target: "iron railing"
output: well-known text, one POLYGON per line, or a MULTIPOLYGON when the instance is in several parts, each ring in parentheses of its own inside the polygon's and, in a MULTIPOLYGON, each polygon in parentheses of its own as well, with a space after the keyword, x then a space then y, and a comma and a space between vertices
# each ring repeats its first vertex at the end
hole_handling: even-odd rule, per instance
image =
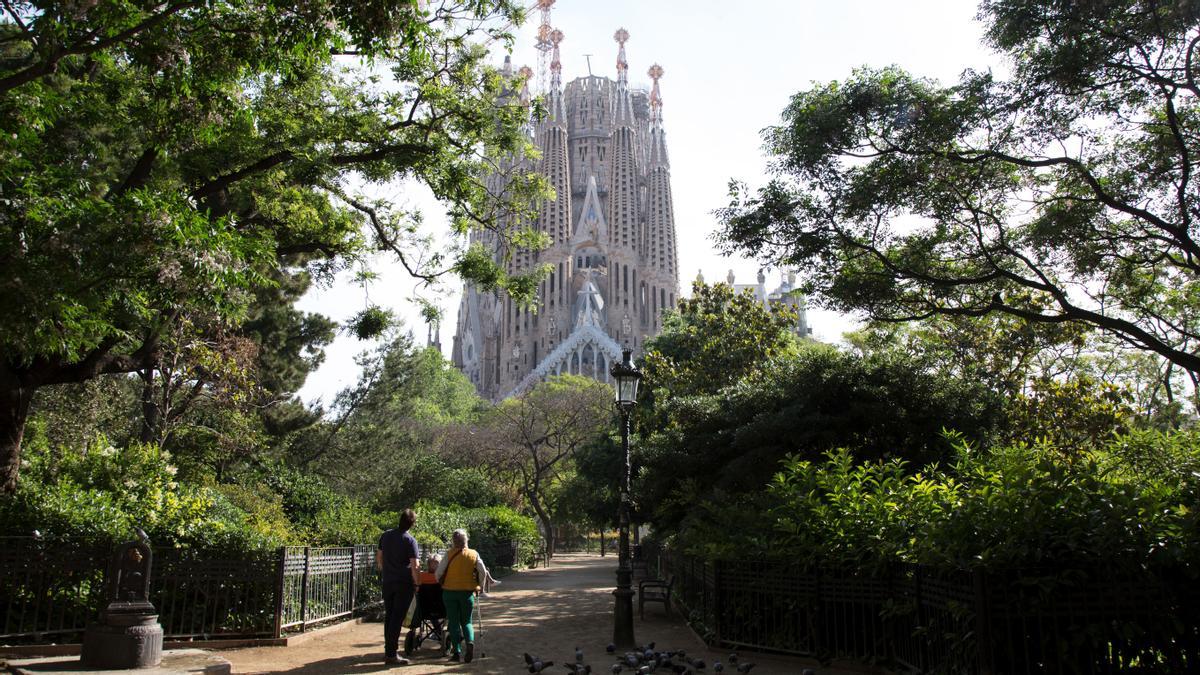
POLYGON ((111 551, 107 546, 78 542, 69 545, 32 537, 0 537, 0 624, 0 642, 26 638, 38 641, 54 641, 74 636, 83 630, 103 598, 105 566, 111 551))
MULTIPOLYGON (((381 604, 380 580, 374 564, 375 545, 345 547, 286 547, 271 551, 225 552, 218 555, 193 550, 155 549, 151 577, 151 596, 166 638, 178 640, 279 637, 321 623, 345 619, 381 604)), ((1 537, 0 542, 0 644, 79 641, 88 623, 96 620, 104 601, 105 571, 113 548, 103 544, 35 537, 1 537)), ((516 542, 487 545, 479 550, 491 569, 520 565, 522 552, 516 542)))
POLYGON ((1200 669, 1200 592, 1193 583, 1151 575, 1120 577, 1098 571, 1063 575, 1062 571, 1008 570, 1001 572, 946 570, 910 565, 880 571, 806 570, 784 560, 712 561, 663 552, 659 557, 662 576, 675 576, 674 596, 705 641, 715 646, 784 652, 822 659, 852 658, 917 672, 938 673, 1063 673, 1196 672, 1200 669))
POLYGON ((276 631, 277 635, 297 627, 302 631, 309 625, 351 616, 359 609, 379 603, 380 594, 378 576, 374 570, 374 546, 361 545, 350 547, 285 547, 280 554, 280 592, 276 615, 279 621, 276 631))

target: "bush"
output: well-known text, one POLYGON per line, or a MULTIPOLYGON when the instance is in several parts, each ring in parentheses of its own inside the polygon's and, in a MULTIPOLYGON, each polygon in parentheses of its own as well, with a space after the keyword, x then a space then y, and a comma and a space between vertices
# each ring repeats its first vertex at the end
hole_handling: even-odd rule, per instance
POLYGON ((362 503, 336 492, 319 478, 303 473, 299 470, 281 463, 261 465, 239 477, 242 483, 258 482, 280 495, 283 509, 297 531, 297 537, 305 543, 316 545, 346 545, 375 542, 382 531, 375 515, 362 503))
POLYGON ((134 526, 145 530, 155 545, 204 548, 249 549, 275 545, 282 539, 278 532, 256 526, 221 493, 208 488, 177 483, 170 455, 153 445, 133 444, 123 448, 112 446, 104 436, 99 436, 81 449, 61 449, 52 453, 46 443, 32 442, 23 451, 23 475, 15 495, 0 506, 5 533, 26 534, 36 530, 49 535, 74 538, 84 544, 104 545, 131 539, 134 526))
POLYGON ((1196 519, 1200 497, 1200 444, 1195 434, 1145 431, 1120 436, 1085 454, 1066 459, 1056 447, 1021 444, 983 452, 952 436, 957 458, 950 466, 912 473, 901 460, 858 463, 847 450, 831 451, 822 462, 790 457, 763 496, 743 497, 734 508, 703 505, 687 521, 676 542, 688 552, 713 557, 780 553, 812 566, 849 566, 860 569, 879 568, 906 561, 955 568, 1104 568, 1134 572, 1153 566, 1195 566, 1200 560, 1200 522, 1196 519))
POLYGON ((34 531, 101 546, 130 540, 135 526, 145 529, 154 545, 227 551, 268 549, 288 544, 343 545, 376 541, 380 530, 371 512, 362 504, 332 491, 320 481, 283 466, 265 467, 242 475, 239 483, 198 485, 179 481, 170 454, 153 445, 135 443, 116 448, 102 435, 80 449, 52 448, 35 422, 23 452, 22 478, 12 499, 0 501, 0 518, 4 534, 28 534, 34 531))
POLYGON ((971 441, 983 441, 994 436, 1002 414, 998 399, 977 384, 926 372, 921 364, 896 356, 864 358, 823 349, 807 349, 792 358, 777 360, 758 377, 744 379, 712 395, 675 398, 663 406, 669 422, 656 429, 637 448, 642 469, 636 491, 653 525, 673 531, 690 515, 701 496, 718 496, 731 502, 763 490, 788 455, 819 462, 824 453, 839 447, 850 448, 856 461, 903 460, 917 466, 947 461, 954 451, 939 433, 946 428, 962 431, 971 441))
MULTIPOLYGON (((527 566, 540 545, 540 539, 536 525, 532 518, 522 515, 508 507, 498 506, 479 508, 465 508, 457 506, 446 506, 423 502, 416 506, 417 520, 412 532, 424 550, 429 550, 447 547, 454 530, 461 528, 467 530, 470 540, 470 546, 485 553, 501 549, 511 542, 517 542, 520 559, 514 561, 516 566, 527 566)), ((485 558, 485 562, 490 566, 496 563, 485 558)))

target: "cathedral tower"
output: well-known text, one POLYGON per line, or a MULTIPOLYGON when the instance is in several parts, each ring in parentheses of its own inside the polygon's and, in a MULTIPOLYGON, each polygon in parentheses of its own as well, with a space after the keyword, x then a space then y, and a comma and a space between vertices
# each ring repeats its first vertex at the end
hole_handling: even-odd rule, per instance
MULTIPOLYGON (((522 310, 503 294, 483 293, 467 285, 461 303, 452 359, 487 399, 498 400, 525 390, 543 378, 560 373, 582 374, 606 381, 611 363, 620 360, 623 347, 640 353, 646 339, 661 330, 663 312, 675 307, 678 297, 676 234, 659 83, 664 70, 656 64, 650 68, 651 91, 634 87, 629 83, 626 47, 630 35, 622 28, 613 35, 617 43, 616 80, 590 74, 563 85, 560 46, 565 36, 551 28, 545 11, 538 46, 549 59, 549 83, 541 93, 548 113, 529 130, 542 153, 536 167, 555 190, 555 198, 540 205, 537 225, 552 241, 548 249, 513 261, 515 271, 548 262, 553 272, 539 287, 537 311, 522 310)), ((533 72, 523 69, 527 84, 533 72)))

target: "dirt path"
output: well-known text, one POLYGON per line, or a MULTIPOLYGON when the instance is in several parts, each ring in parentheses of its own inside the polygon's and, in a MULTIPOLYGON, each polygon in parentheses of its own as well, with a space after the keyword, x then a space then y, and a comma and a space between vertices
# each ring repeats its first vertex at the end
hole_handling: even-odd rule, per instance
MULTIPOLYGON (((476 660, 470 664, 449 663, 438 655, 435 643, 428 642, 407 667, 389 667, 382 662, 382 624, 364 623, 328 633, 295 646, 229 650, 221 654, 231 661, 234 673, 285 673, 295 675, 333 675, 380 672, 395 669, 398 675, 425 673, 527 673, 523 658, 525 651, 556 663, 545 672, 566 673, 558 664, 573 661, 576 645, 582 649, 595 674, 608 673, 614 660, 604 649, 611 640, 616 558, 582 554, 557 556, 551 568, 525 571, 509 577, 480 605, 484 631, 476 636, 476 660)), ((676 611, 667 617, 659 605, 647 606, 645 621, 635 617, 635 635, 640 643, 655 641, 657 650, 684 650, 711 663, 728 655, 725 651, 708 650, 690 631, 676 611)), ((797 674, 810 667, 822 674, 845 673, 854 671, 818 669, 812 661, 743 653, 743 660, 757 663, 754 675, 797 674)))

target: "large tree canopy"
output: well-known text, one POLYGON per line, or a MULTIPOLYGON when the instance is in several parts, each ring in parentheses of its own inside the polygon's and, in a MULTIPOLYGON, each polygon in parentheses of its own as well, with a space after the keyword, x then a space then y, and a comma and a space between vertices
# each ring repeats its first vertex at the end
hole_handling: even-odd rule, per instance
POLYGON ((166 1, 94 0, 87 2, 5 2, 0 13, 0 326, 0 488, 14 488, 23 426, 32 393, 40 386, 156 367, 163 337, 185 317, 194 326, 219 326, 242 320, 257 288, 271 285, 272 270, 306 259, 315 272, 332 272, 374 250, 390 251, 415 276, 428 281, 455 270, 488 287, 533 288, 527 279, 506 276, 504 263, 473 249, 438 255, 417 234, 420 215, 379 198, 383 184, 402 179, 422 182, 446 203, 456 233, 486 226, 508 241, 536 243, 527 233, 515 232, 510 211, 534 203, 543 183, 533 175, 512 175, 500 195, 488 194, 489 159, 521 151, 526 141, 520 129, 528 111, 497 102, 511 83, 485 64, 485 41, 503 39, 523 12, 509 0, 426 2, 319 0, 292 3, 261 0, 166 1))
POLYGON ((777 177, 755 193, 735 182, 731 205, 722 211, 721 241, 726 250, 751 253, 802 270, 806 284, 827 306, 893 322, 943 315, 976 316, 999 313, 1038 323, 1076 322, 1098 327, 1132 346, 1158 354, 1196 377, 1200 370, 1200 196, 1195 175, 1200 154, 1200 3, 1159 0, 984 0, 980 12, 991 45, 1011 58, 1011 77, 967 70, 956 85, 945 87, 894 68, 858 70, 845 81, 821 85, 796 95, 783 114, 783 123, 763 132, 777 177))

